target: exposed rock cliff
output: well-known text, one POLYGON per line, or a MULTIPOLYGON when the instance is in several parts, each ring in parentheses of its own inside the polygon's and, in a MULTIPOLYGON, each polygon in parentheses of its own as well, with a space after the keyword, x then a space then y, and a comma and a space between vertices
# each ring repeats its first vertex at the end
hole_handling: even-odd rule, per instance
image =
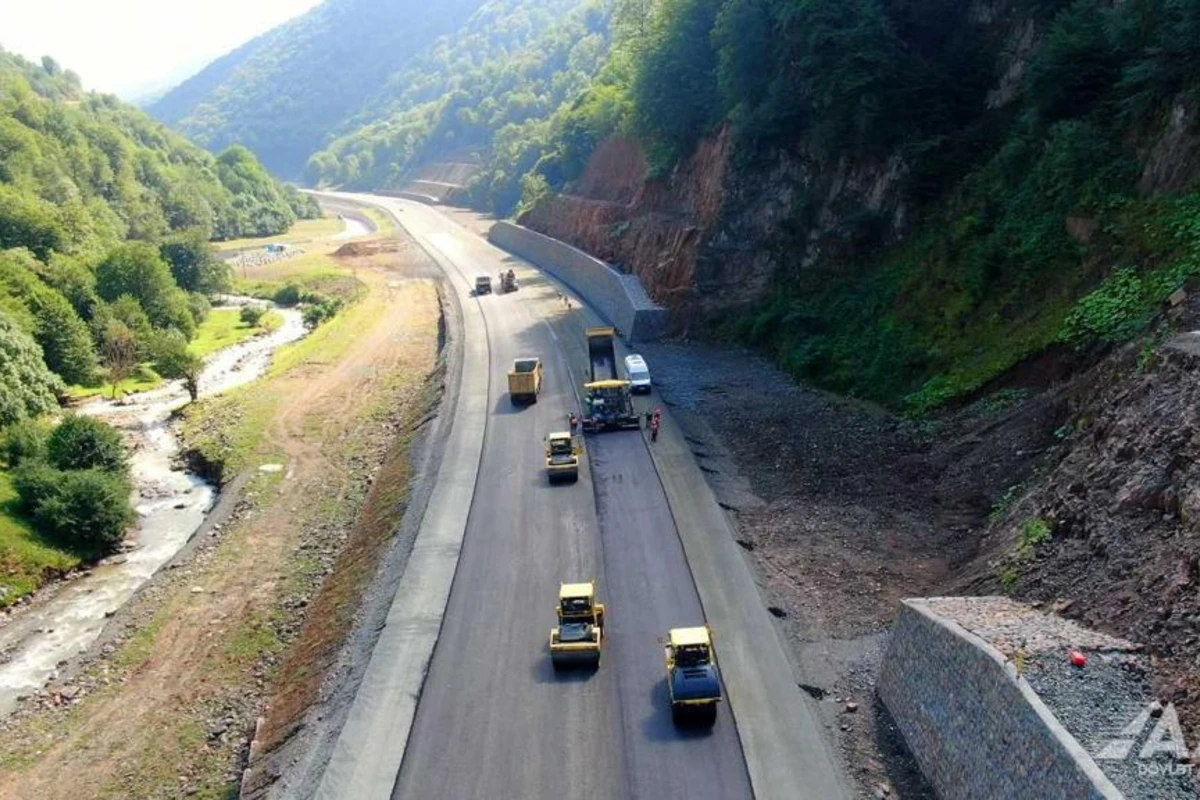
MULTIPOLYGON (((937 194, 929 196, 916 184, 928 177, 913 174, 922 156, 906 146, 881 156, 858 152, 830 155, 801 133, 791 142, 753 151, 725 123, 665 179, 645 179, 647 158, 636 142, 621 137, 607 141, 596 151, 583 177, 523 216, 522 222, 538 231, 568 241, 641 277, 654 298, 672 310, 677 331, 687 331, 719 314, 756 304, 775 286, 808 269, 835 276, 856 275, 880 263, 881 255, 913 234, 944 226, 947 204, 970 225, 991 225, 977 200, 957 208, 958 185, 968 174, 939 175, 937 194)), ((979 98, 977 149, 967 145, 961 170, 977 169, 1004 140, 993 134, 1029 112, 1029 76, 1054 18, 1013 0, 975 2, 969 16, 992 52, 992 88, 979 98)), ((1185 92, 1152 122, 1131 126, 1124 143, 1141 174, 1136 188, 1144 195, 1185 190, 1200 176, 1200 110, 1185 92)), ((1082 245, 1090 244, 1095 223, 1081 240, 1077 216, 1064 215, 1061 224, 1082 245)), ((1096 257, 1088 253, 1080 270, 1102 275, 1107 266, 1095 268, 1096 257)), ((928 276, 930 282, 946 281, 945 274, 928 276)))

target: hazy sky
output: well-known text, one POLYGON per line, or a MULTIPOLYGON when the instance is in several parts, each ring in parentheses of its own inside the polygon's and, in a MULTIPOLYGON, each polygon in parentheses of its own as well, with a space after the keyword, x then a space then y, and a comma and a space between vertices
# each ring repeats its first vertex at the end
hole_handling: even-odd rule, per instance
POLYGON ((176 84, 210 61, 276 25, 319 4, 320 0, 101 0, 0 0, 0 47, 35 60, 46 54, 81 76, 87 88, 115 93, 129 99, 176 84))

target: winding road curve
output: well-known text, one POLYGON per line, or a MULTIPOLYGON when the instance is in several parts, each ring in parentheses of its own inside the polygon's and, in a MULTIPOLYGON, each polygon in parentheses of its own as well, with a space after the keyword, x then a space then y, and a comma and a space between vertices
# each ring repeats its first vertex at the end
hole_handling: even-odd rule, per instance
MULTIPOLYGON (((432 208, 408 201, 359 198, 387 209, 444 268, 462 307, 466 335, 462 388, 448 449, 453 495, 432 499, 407 572, 357 698, 317 794, 323 798, 583 798, 674 798, 735 800, 754 796, 737 730, 727 703, 712 731, 681 732, 671 724, 660 641, 669 627, 703 623, 703 611, 662 485, 643 439, 636 431, 589 438, 589 459, 575 485, 549 487, 542 466, 542 438, 577 408, 576 388, 583 378, 579 343, 565 342, 555 285, 432 208), (596 579, 608 608, 608 640, 601 668, 595 673, 555 675, 545 648, 560 581, 596 579), (539 354, 547 366, 540 402, 517 410, 508 403, 505 374, 514 357, 539 354), (469 290, 477 273, 495 274, 516 264, 523 285, 519 293, 474 298, 469 290), (477 460, 477 479, 468 487, 466 466, 477 460), (440 601, 446 604, 443 619, 433 613, 440 601), (421 655, 436 643, 431 660, 421 655), (420 574, 423 558, 432 566, 420 574)), ((813 796, 798 785, 794 797, 813 796)), ((448 481, 444 465, 437 490, 448 481)))

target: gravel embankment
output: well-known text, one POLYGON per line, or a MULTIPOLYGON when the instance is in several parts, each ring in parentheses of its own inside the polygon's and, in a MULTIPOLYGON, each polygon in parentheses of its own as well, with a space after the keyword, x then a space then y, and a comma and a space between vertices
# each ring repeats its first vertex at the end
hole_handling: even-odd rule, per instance
POLYGON ((1164 753, 1141 755, 1143 748, 1161 733, 1171 742, 1169 725, 1174 721, 1174 708, 1155 705, 1155 717, 1149 716, 1155 698, 1152 686, 1153 664, 1137 644, 1081 626, 1075 622, 1004 597, 945 597, 926 600, 931 610, 969 630, 1012 660, 1024 648, 1023 676, 1056 717, 1094 759, 1112 782, 1131 800, 1172 800, 1196 797, 1190 763, 1181 763, 1172 755, 1164 753), (1132 745, 1126 757, 1104 758, 1106 748, 1115 740, 1131 739, 1132 745), (1069 655, 1074 649, 1087 658, 1085 666, 1074 666, 1069 655), (1148 715, 1135 732, 1126 730, 1141 714, 1148 715))
POLYGON ((1173 707, 1155 707, 1159 716, 1148 718, 1136 732, 1125 733, 1125 729, 1151 708, 1155 700, 1150 678, 1152 667, 1145 655, 1084 651, 1089 660, 1084 668, 1074 667, 1063 650, 1037 653, 1026 662, 1025 677, 1041 698, 1066 728, 1093 757, 1112 782, 1131 800, 1172 800, 1198 797, 1193 782, 1194 764, 1178 762, 1172 754, 1150 751, 1143 757, 1143 749, 1160 734, 1165 734, 1164 744, 1169 744, 1173 707), (1125 758, 1099 758, 1113 740, 1132 739, 1132 746, 1125 758))

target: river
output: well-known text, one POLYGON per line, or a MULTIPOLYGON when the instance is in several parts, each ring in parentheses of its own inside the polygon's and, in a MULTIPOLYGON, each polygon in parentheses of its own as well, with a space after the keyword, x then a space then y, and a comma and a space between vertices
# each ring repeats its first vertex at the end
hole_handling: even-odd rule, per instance
MULTIPOLYGON (((100 634, 107 618, 124 605, 196 532, 213 506, 216 490, 198 477, 173 466, 181 448, 170 423, 172 414, 189 401, 181 381, 172 381, 157 389, 116 402, 109 400, 92 402, 79 409, 80 413, 102 417, 121 430, 132 450, 131 466, 138 523, 128 539, 125 552, 101 562, 86 575, 51 588, 52 597, 0 620, 0 716, 10 713, 21 696, 34 693, 54 677, 60 663, 85 650, 100 634)), ((280 308, 284 323, 272 333, 220 350, 208 359, 199 381, 200 396, 213 396, 253 381, 265 372, 276 349, 303 337, 306 331, 299 310, 280 308)), ((234 305, 256 302, 246 298, 227 298, 234 305)))
POLYGON ((372 233, 372 229, 363 221, 354 217, 342 217, 344 227, 343 231, 333 237, 336 240, 346 240, 368 235, 372 233))

